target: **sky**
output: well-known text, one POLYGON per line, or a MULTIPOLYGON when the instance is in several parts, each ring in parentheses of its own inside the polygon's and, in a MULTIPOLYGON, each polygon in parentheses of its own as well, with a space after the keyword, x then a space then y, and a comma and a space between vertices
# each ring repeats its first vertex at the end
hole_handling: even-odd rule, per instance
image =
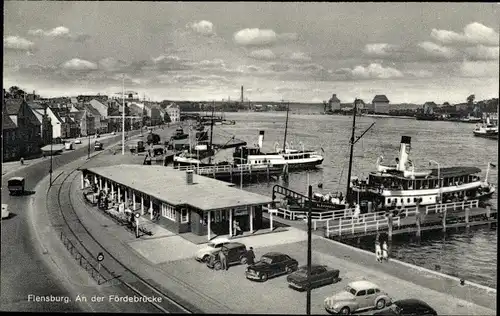
POLYGON ((16 85, 30 92, 34 90, 43 97, 68 96, 99 93, 114 96, 121 94, 123 81, 126 91, 133 91, 149 100, 240 100, 240 88, 244 85, 244 98, 253 101, 323 102, 335 94, 345 104, 359 97, 370 103, 376 94, 385 94, 392 103, 465 102, 469 94, 475 94, 477 100, 499 97, 499 3, 401 3, 227 2, 58 2, 6 1, 4 5, 4 87, 16 85))

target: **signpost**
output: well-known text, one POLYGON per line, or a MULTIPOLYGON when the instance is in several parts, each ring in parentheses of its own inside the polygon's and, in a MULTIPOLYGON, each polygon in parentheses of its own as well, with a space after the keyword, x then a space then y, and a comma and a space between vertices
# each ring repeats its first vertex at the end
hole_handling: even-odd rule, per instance
POLYGON ((97 270, 100 271, 101 264, 101 260, 102 261, 104 260, 104 256, 102 252, 99 252, 97 256, 98 266, 97 265, 97 270))

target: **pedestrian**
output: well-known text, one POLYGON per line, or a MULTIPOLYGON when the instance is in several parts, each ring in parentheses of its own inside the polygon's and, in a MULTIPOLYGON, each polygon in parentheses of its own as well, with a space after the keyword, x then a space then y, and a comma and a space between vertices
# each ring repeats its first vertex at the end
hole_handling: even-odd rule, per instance
POLYGON ((382 256, 383 260, 388 261, 388 249, 387 242, 384 240, 382 247, 382 256))
POLYGON ((253 247, 250 247, 246 254, 247 260, 247 264, 250 265, 254 264, 255 260, 255 255, 253 249, 253 247))
POLYGON ((20 159, 20 164, 23 165, 24 165, 24 159, 22 156, 20 159))
POLYGON ((360 205, 356 203, 355 202, 355 206, 354 217, 353 215, 354 219, 355 219, 359 221, 360 211, 361 213, 360 206, 360 205))
POLYGON ((233 232, 233 236, 236 236, 237 234, 237 230, 238 222, 235 220, 233 220, 233 228, 232 226, 233 232))
POLYGON ((375 248, 376 260, 379 262, 381 262, 382 259, 381 258, 382 253, 381 252, 381 246, 379 241, 377 240, 375 243, 375 248))
POLYGON ((219 252, 219 259, 221 263, 221 270, 228 270, 227 261, 226 256, 224 252, 224 246, 219 252))

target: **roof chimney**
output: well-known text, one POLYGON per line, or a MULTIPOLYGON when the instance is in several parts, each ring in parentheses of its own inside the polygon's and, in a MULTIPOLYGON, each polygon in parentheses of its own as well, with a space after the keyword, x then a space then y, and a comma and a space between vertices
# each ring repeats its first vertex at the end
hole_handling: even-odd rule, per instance
POLYGON ((188 185, 192 185, 193 183, 193 170, 187 170, 186 173, 186 184, 188 185))

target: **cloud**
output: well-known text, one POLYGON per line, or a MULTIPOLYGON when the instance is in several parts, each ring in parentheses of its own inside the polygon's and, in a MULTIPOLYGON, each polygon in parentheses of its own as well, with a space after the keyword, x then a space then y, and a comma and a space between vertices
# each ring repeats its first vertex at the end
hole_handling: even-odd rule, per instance
POLYGON ((21 37, 15 36, 9 36, 5 38, 4 39, 4 48, 9 50, 22 51, 28 51, 33 49, 34 45, 34 43, 28 40, 21 37))
POLYGON ((256 50, 251 52, 249 56, 254 59, 263 60, 271 60, 276 59, 276 55, 275 54, 272 50, 268 49, 264 49, 260 50, 256 50))
MULTIPOLYGON (((161 55, 153 59, 153 63, 152 68, 159 70, 167 71, 186 70, 192 69, 192 65, 191 67, 186 60, 183 60, 177 56, 173 55, 161 55)), ((149 65, 145 65, 146 69, 149 65)))
POLYGON ((101 59, 98 63, 100 69, 111 72, 118 71, 122 70, 128 66, 129 66, 125 61, 114 59, 116 58, 110 57, 106 57, 108 58, 101 59))
POLYGON ((289 70, 290 68, 290 66, 285 64, 271 64, 269 67, 272 71, 277 72, 285 72, 289 70))
POLYGON ((417 46, 423 49, 432 56, 440 58, 451 59, 456 56, 456 51, 453 49, 433 43, 434 42, 426 42, 428 41, 420 43, 417 46))
POLYGON ((334 72, 336 74, 342 74, 347 75, 355 79, 382 79, 399 78, 405 76, 402 72, 394 68, 388 67, 384 67, 380 64, 376 63, 371 63, 370 65, 366 66, 359 65, 352 69, 346 68, 341 68, 334 72))
POLYGON ((231 81, 224 76, 214 75, 210 75, 202 76, 204 75, 180 74, 175 75, 161 75, 157 76, 158 82, 162 84, 170 84, 179 83, 187 85, 191 85, 200 86, 200 85, 207 86, 213 85, 218 86, 229 83, 231 81))
POLYGON ((269 29, 248 28, 239 31, 234 34, 234 41, 238 44, 244 46, 262 46, 272 44, 277 41, 277 34, 273 30, 269 29))
POLYGON ((448 44, 473 44, 471 45, 479 44, 490 45, 494 46, 499 44, 499 34, 492 29, 478 22, 474 22, 467 25, 464 29, 464 33, 457 33, 452 31, 444 30, 432 29, 431 33, 431 37, 443 43, 448 44))
POLYGON ((289 42, 298 40, 298 36, 297 33, 284 33, 276 35, 278 38, 277 39, 284 42, 289 42))
POLYGON ((215 35, 214 27, 212 22, 205 20, 200 20, 202 21, 193 22, 188 24, 186 28, 189 28, 197 33, 207 36, 210 36, 215 35))
POLYGON ((464 77, 490 77, 494 78, 499 76, 499 72, 498 63, 493 62, 477 61, 472 62, 470 61, 465 61, 461 63, 459 74, 464 77))
POLYGON ((297 61, 311 61, 311 57, 306 53, 300 52, 294 52, 288 57, 290 60, 297 61))
POLYGON ((203 61, 193 63, 194 66, 197 66, 201 68, 225 68, 225 62, 221 59, 215 59, 211 60, 201 60, 203 61))
POLYGON ((398 50, 398 46, 386 43, 373 43, 371 44, 366 44, 364 49, 363 52, 368 55, 373 56, 387 56, 392 53, 398 50))
POLYGON ((411 71, 407 71, 405 72, 411 76, 418 78, 429 78, 434 76, 433 72, 426 70, 415 70, 411 71))
POLYGON ((465 48, 465 53, 467 57, 472 60, 494 60, 498 61, 499 59, 499 47, 489 47, 482 45, 478 45, 474 47, 469 47, 465 48))
POLYGON ((85 41, 90 38, 90 36, 85 34, 72 34, 68 28, 64 26, 59 26, 47 31, 46 31, 42 29, 33 29, 28 31, 28 34, 34 36, 44 37, 57 38, 64 38, 73 40, 78 42, 82 42, 85 41))
POLYGON ((98 68, 98 67, 95 63, 77 58, 74 58, 62 64, 62 68, 67 70, 84 71, 94 70, 98 68))

